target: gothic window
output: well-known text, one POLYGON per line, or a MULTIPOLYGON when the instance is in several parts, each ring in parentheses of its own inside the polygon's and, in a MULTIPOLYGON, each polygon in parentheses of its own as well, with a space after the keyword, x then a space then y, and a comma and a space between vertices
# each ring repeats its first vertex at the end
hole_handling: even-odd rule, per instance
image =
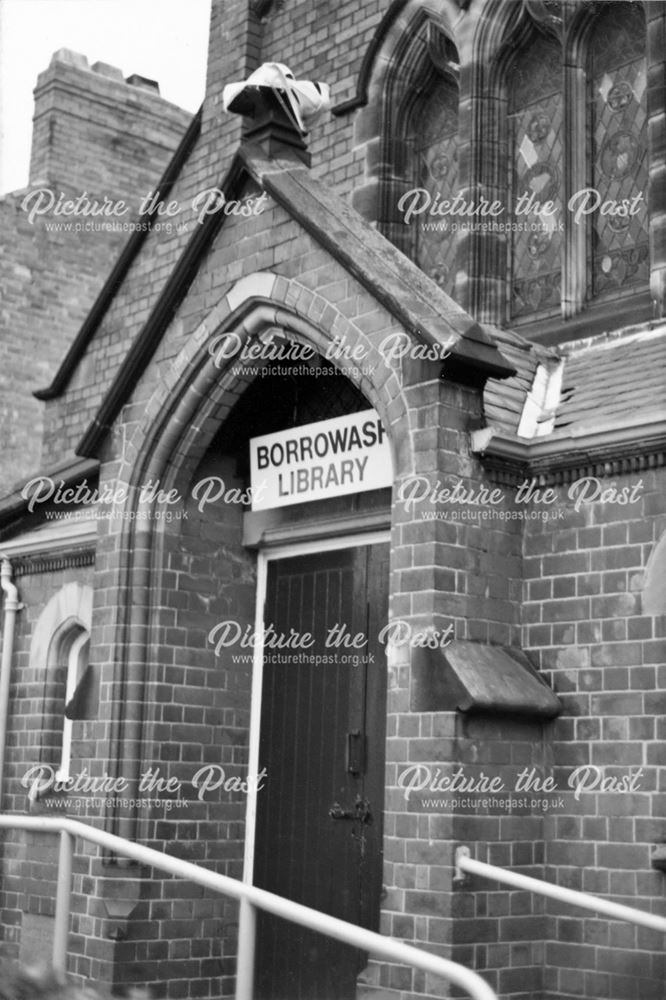
MULTIPOLYGON (((534 329, 534 336, 556 338, 592 323, 604 328, 649 311, 648 182, 646 4, 619 0, 564 4, 563 0, 522 0, 511 5, 495 0, 488 19, 480 18, 475 43, 479 66, 471 59, 461 76, 458 51, 446 31, 428 20, 400 52, 384 94, 384 137, 381 157, 369 155, 369 167, 383 178, 375 216, 382 231, 449 295, 459 292, 466 307, 485 320, 534 329), (501 225, 485 219, 476 228, 443 205, 464 192, 502 205, 501 225), (459 105, 468 117, 459 123, 459 105), (404 207, 413 209, 407 225, 404 207)), ((370 183, 357 201, 373 205, 374 191, 370 183)))
MULTIPOLYGON (((414 121, 414 149, 417 174, 417 187, 428 193, 422 197, 432 206, 441 201, 452 200, 458 190, 458 87, 449 77, 438 80, 414 121)), ((416 222, 416 263, 448 294, 453 295, 456 278, 456 242, 446 217, 424 213, 416 222)))
POLYGON ((93 720, 97 715, 99 692, 99 676, 95 668, 89 664, 89 643, 92 609, 92 592, 91 587, 72 582, 64 585, 50 599, 40 614, 33 631, 30 648, 30 666, 34 676, 38 679, 41 708, 41 724, 34 736, 40 762, 49 765, 58 778, 69 777, 72 752, 76 753, 76 740, 82 736, 83 730, 74 728, 73 723, 77 720, 93 720))
POLYGON ((514 225, 507 235, 507 321, 526 323, 535 320, 571 318, 587 307, 648 287, 649 267, 647 190, 648 186, 646 44, 645 14, 642 5, 618 0, 612 4, 599 4, 568 33, 565 49, 557 38, 563 34, 551 14, 533 3, 525 7, 538 19, 516 55, 506 64, 507 136, 509 159, 506 191, 514 225))
POLYGON ((60 760, 57 775, 58 780, 70 777, 70 762, 71 756, 73 719, 77 718, 76 703, 81 697, 81 685, 88 666, 89 646, 89 636, 87 632, 77 627, 69 630, 60 644, 58 656, 62 678, 61 684, 64 689, 59 703, 56 707, 56 715, 61 732, 60 747, 60 760))
MULTIPOLYGON (((458 189, 458 89, 453 82, 446 79, 439 81, 432 95, 415 122, 415 150, 418 175, 418 186, 428 192, 432 205, 438 197, 441 201, 453 199, 458 189)), ((445 216, 432 216, 424 214, 418 224, 416 235, 416 259, 419 266, 449 295, 453 295, 456 278, 456 242, 451 232, 445 216)))
POLYGON ((80 708, 85 699, 85 691, 90 685, 90 675, 87 671, 89 651, 89 633, 78 621, 70 620, 58 628, 50 644, 46 668, 44 692, 42 742, 42 760, 54 768, 58 780, 69 778, 74 719, 83 717, 80 708))
POLYGON ((510 234, 510 254, 509 307, 511 318, 538 313, 560 307, 562 239, 558 223, 562 216, 563 105, 560 46, 553 40, 540 35, 527 44, 511 67, 509 93, 509 119, 511 156, 510 201, 514 215, 515 230, 510 234))
POLYGON ((614 3, 595 19, 587 59, 590 186, 596 191, 600 205, 607 203, 618 208, 619 212, 604 214, 598 209, 590 217, 587 299, 609 295, 622 287, 647 283, 649 278, 647 191, 648 179, 645 36, 645 21, 642 9, 633 3, 614 3))

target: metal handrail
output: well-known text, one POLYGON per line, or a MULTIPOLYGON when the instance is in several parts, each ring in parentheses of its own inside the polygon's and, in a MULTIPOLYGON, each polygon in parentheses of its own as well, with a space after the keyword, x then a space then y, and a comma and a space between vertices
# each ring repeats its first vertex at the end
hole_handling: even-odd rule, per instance
POLYGON ((575 906, 602 914, 614 919, 621 920, 650 928, 659 931, 666 932, 666 918, 589 894, 578 890, 574 890, 492 865, 472 858, 470 850, 466 845, 457 848, 455 857, 456 871, 456 878, 460 879, 466 874, 474 874, 521 889, 536 893, 575 906))
POLYGON ((93 843, 106 850, 187 880, 240 901, 245 932, 240 938, 237 965, 236 1000, 252 1000, 253 984, 256 909, 260 909, 395 963, 401 963, 441 977, 466 991, 473 1000, 497 1000, 496 994, 477 973, 447 959, 427 953, 415 947, 346 922, 227 876, 216 873, 191 863, 65 817, 47 817, 0 814, 0 829, 21 829, 35 832, 60 833, 60 841, 53 962, 55 967, 64 972, 66 965, 72 886, 71 872, 75 837, 93 843))

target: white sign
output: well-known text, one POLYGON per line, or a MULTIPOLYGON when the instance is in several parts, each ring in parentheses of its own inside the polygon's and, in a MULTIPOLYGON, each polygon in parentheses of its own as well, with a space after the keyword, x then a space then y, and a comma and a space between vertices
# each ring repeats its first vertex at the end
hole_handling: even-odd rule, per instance
POLYGON ((252 510, 262 510, 393 486, 393 469, 389 442, 377 411, 372 409, 250 439, 252 510))

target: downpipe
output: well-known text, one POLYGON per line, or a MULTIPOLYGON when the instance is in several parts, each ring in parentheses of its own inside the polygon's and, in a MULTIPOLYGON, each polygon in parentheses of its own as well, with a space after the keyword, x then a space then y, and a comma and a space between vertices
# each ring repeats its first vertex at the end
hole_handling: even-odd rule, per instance
POLYGON ((2 557, 0 572, 0 585, 5 595, 4 606, 4 618, 2 632, 2 650, 0 666, 0 807, 1 807, 4 785, 5 756, 8 719, 10 678, 13 655, 16 613, 24 607, 19 600, 18 591, 12 579, 13 575, 11 562, 8 558, 2 557))

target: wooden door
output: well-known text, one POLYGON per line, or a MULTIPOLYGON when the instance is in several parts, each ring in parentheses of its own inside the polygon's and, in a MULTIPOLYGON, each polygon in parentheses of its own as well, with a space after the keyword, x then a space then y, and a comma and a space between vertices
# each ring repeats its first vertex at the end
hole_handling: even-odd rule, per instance
MULTIPOLYGON (((279 637, 310 636, 301 648, 265 648, 260 741, 260 768, 266 768, 265 785, 258 794, 254 881, 258 886, 366 928, 377 929, 382 879, 382 827, 386 693, 386 665, 384 651, 377 638, 388 617, 388 545, 370 545, 269 562, 264 624, 279 637)), ((364 953, 265 914, 259 918, 255 996, 264 1000, 352 1000, 357 974, 367 961, 364 953)))

